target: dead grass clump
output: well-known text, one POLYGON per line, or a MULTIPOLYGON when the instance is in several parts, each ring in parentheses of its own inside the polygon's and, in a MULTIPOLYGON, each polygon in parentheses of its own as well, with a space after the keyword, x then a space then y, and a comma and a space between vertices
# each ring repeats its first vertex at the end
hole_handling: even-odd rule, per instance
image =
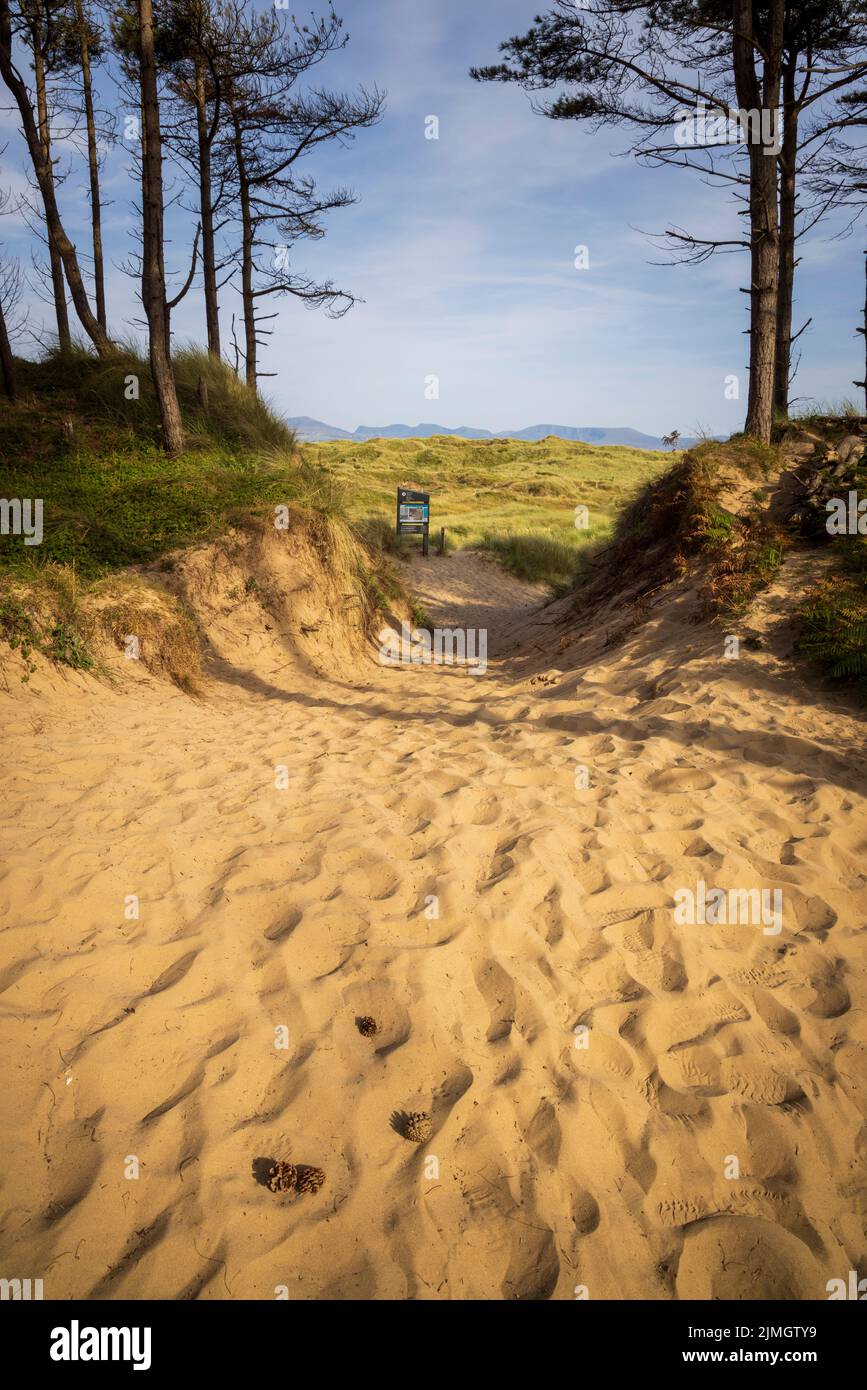
POLYGON ((167 677, 187 693, 196 693, 201 675, 201 645, 195 622, 175 598, 138 578, 125 580, 109 579, 95 586, 92 597, 94 624, 102 635, 131 659, 140 660, 145 668, 153 674, 167 677))

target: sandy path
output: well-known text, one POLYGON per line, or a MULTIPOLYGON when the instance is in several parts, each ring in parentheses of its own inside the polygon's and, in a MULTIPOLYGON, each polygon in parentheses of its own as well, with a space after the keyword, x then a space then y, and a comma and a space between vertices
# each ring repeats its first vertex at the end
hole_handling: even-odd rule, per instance
MULTIPOLYGON (((0 1052, 8 1069, 1 1089, 0 1274, 45 1278, 45 1297, 272 1298, 284 1286, 292 1298, 575 1298, 761 1297, 826 1298, 826 1281, 865 1267, 867 996, 865 957, 867 830, 863 725, 838 712, 805 706, 795 684, 765 682, 764 665, 722 662, 716 635, 686 628, 654 635, 656 654, 639 662, 627 644, 579 675, 565 672, 535 683, 496 663, 482 680, 452 669, 377 669, 302 686, 277 667, 215 684, 201 703, 150 682, 134 698, 120 690, 74 695, 62 681, 29 701, 0 696, 9 743, 3 834, 10 851, 0 886, 0 1052), (701 879, 728 887, 782 887, 786 925, 777 937, 751 925, 675 926, 672 893, 701 879), (325 1168, 328 1183, 317 1196, 275 1197, 255 1178, 275 1156, 325 1168), (421 1148, 400 1137, 402 1114, 429 1110, 434 1134, 421 1148), (381 1032, 367 1041, 354 1024, 368 1013, 381 1032), (129 894, 140 899, 139 919, 124 917, 129 894), (576 764, 589 768, 589 787, 576 789, 576 764)), ((426 598, 438 615, 467 612, 466 587, 449 593, 444 561, 426 598)), ((507 628, 532 599, 509 585, 507 628)))
POLYGON ((409 586, 419 599, 431 621, 442 627, 455 625, 488 631, 488 653, 495 658, 509 652, 509 638, 516 626, 544 603, 548 595, 546 586, 526 583, 513 577, 488 556, 479 552, 460 551, 440 557, 432 550, 427 560, 417 555, 404 567, 409 586))

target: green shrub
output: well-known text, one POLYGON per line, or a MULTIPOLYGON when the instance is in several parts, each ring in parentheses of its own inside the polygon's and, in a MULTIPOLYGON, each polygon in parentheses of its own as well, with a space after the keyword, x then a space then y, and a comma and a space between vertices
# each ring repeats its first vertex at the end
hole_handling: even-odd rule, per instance
POLYGON ((867 696, 867 587, 856 582, 834 578, 825 581, 809 596, 799 611, 798 651, 807 658, 830 680, 854 684, 862 698, 867 696))

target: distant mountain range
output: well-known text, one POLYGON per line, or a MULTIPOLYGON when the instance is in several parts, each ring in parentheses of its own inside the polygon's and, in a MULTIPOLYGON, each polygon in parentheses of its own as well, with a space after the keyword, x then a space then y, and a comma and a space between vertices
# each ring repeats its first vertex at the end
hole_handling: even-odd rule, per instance
MULTIPOLYGON (((296 432, 302 442, 323 442, 335 440, 362 442, 377 438, 407 439, 440 436, 455 436, 469 440, 508 439, 533 442, 552 436, 565 440, 601 445, 618 446, 658 451, 663 448, 662 439, 629 428, 577 427, 548 424, 534 425, 521 430, 493 432, 487 430, 464 426, 452 428, 430 423, 421 423, 415 426, 397 424, 375 427, 359 426, 353 433, 309 417, 291 417, 287 422, 296 432)), ((678 448, 690 448, 699 441, 694 437, 682 437, 678 442, 678 448)))

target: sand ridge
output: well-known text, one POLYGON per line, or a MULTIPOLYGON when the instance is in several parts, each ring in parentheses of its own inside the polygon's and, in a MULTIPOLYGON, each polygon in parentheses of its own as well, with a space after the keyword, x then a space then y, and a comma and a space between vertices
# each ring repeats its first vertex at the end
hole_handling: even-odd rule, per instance
MULTIPOLYGON (((0 1274, 44 1277, 46 1298, 401 1298, 827 1298, 826 1281, 866 1269, 867 980, 865 973, 867 786, 862 720, 804 695, 763 653, 725 662, 719 633, 688 626, 671 607, 625 641, 573 667, 577 642, 533 671, 499 656, 482 679, 454 669, 360 665, 314 680, 268 645, 215 663, 205 699, 193 701, 152 678, 110 689, 83 678, 41 677, 32 696, 1 693, 8 742, 0 946, 3 1161, 0 1183, 0 1274), (675 925, 673 892, 697 882, 783 889, 786 926, 773 938, 754 925, 675 925), (278 1158, 323 1167, 328 1181, 317 1195, 274 1196, 262 1182, 263 1165, 278 1158), (419 1147, 401 1135, 407 1112, 429 1112, 433 1136, 419 1147), (363 1038, 356 1019, 375 1017, 379 1032, 363 1038)), ((432 567, 425 601, 433 621, 497 613, 497 634, 519 628, 537 599, 482 559, 450 559, 463 588, 432 567)))

